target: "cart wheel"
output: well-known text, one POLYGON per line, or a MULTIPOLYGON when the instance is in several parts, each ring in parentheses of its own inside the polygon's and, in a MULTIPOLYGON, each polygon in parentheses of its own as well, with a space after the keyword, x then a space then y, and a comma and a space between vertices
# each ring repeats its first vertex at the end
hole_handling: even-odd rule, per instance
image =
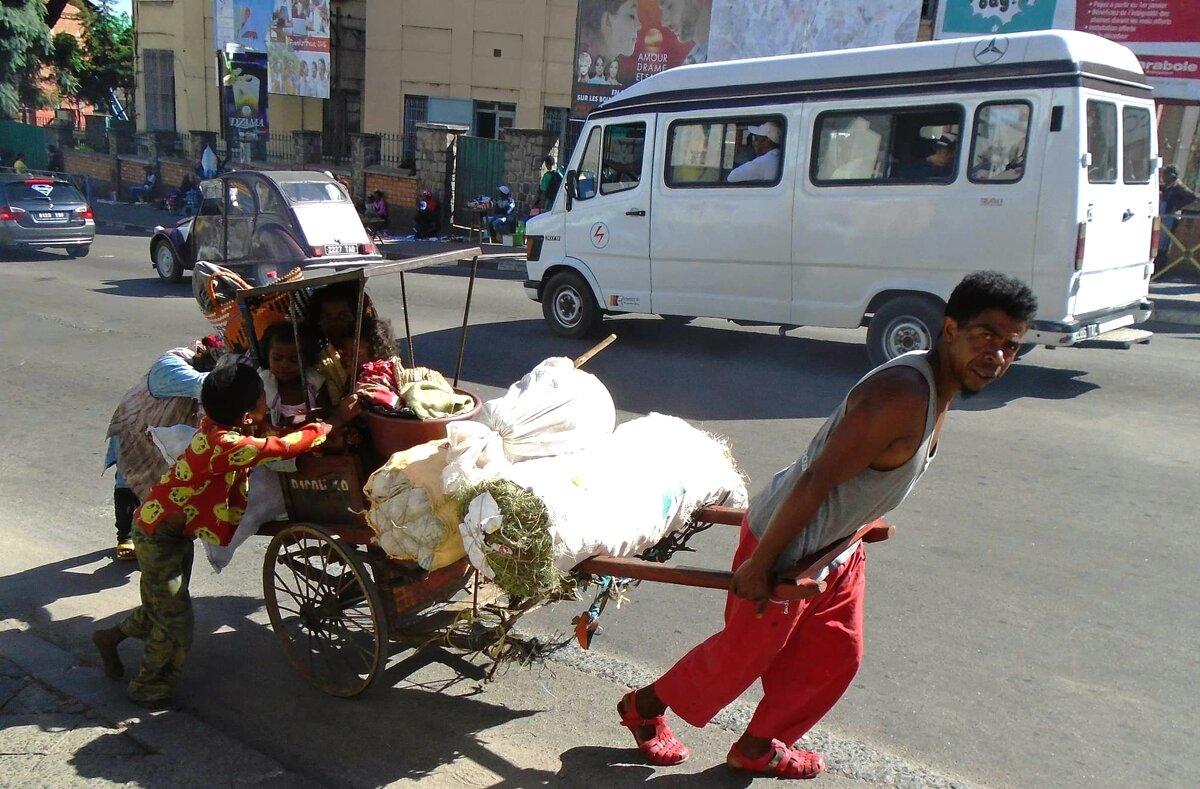
POLYGON ((289 525, 273 538, 267 550, 263 571, 264 596, 272 627, 292 665, 315 686, 328 694, 351 698, 367 690, 381 672, 386 659, 383 605, 378 591, 357 551, 338 540, 330 531, 312 524, 289 525))

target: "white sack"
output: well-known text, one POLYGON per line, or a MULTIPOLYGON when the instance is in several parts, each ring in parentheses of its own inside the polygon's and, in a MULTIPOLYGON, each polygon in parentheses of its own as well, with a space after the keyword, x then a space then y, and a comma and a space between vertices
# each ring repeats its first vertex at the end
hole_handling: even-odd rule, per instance
POLYGON ((147 430, 152 441, 169 465, 173 465, 185 452, 197 432, 197 428, 187 424, 178 424, 170 426, 159 427, 149 426, 147 430))
POLYGON ((286 519, 287 515, 282 486, 283 482, 282 475, 260 464, 252 468, 249 476, 246 510, 228 546, 222 546, 204 543, 208 560, 214 572, 220 573, 229 563, 238 547, 257 532, 261 525, 269 521, 286 519))
MULTIPOLYGON (((652 414, 619 426, 613 434, 581 452, 512 464, 501 476, 530 489, 542 499, 550 515, 556 567, 565 573, 590 556, 603 555, 622 557, 639 554, 672 532, 682 529, 695 508, 722 501, 728 506, 745 507, 748 500, 746 485, 724 443, 680 419, 659 414, 652 414)), ((460 530, 473 565, 490 576, 490 569, 475 562, 483 554, 481 542, 491 526, 494 502, 481 501, 486 493, 472 501, 460 530)))
POLYGON ((475 422, 454 422, 446 426, 450 443, 449 461, 443 475, 443 492, 454 495, 474 485, 503 474, 503 470, 512 463, 575 452, 612 433, 616 418, 615 407, 607 389, 595 376, 575 368, 572 361, 563 356, 545 360, 510 388, 504 396, 485 402, 475 422))

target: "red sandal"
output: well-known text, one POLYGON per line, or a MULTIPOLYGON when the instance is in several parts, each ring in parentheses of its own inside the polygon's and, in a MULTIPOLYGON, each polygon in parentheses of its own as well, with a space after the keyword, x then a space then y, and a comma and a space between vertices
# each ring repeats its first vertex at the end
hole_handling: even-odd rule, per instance
POLYGON ((733 769, 791 779, 808 779, 816 777, 826 769, 824 757, 819 754, 801 749, 789 747, 779 740, 771 740, 771 749, 757 759, 750 759, 743 754, 736 742, 731 748, 727 758, 727 765, 733 769))
POLYGON ((636 689, 625 695, 618 704, 617 709, 621 725, 630 729, 639 750, 651 763, 660 766, 671 766, 679 764, 688 759, 690 755, 689 749, 675 736, 662 715, 651 718, 642 718, 638 715, 636 703, 636 689), (654 726, 655 733, 653 737, 643 740, 638 740, 637 728, 654 726), (621 712, 623 703, 625 711, 621 712))

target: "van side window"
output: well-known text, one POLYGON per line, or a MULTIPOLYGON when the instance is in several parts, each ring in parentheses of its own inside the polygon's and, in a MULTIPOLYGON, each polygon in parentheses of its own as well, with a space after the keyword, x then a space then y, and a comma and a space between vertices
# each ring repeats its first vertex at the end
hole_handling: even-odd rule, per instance
POLYGON ((833 186, 874 184, 950 183, 955 180, 959 167, 959 137, 963 121, 963 108, 953 105, 947 106, 864 111, 837 111, 823 113, 816 119, 810 177, 818 186, 833 186))
POLYGON ((1025 170, 1025 159, 1031 111, 1030 104, 1023 102, 989 103, 980 106, 976 112, 970 157, 969 179, 973 182, 1015 182, 1021 179, 1025 170))
POLYGON ((1088 99, 1086 114, 1087 130, 1087 150, 1091 157, 1091 164, 1088 169, 1088 179, 1090 183, 1114 183, 1117 178, 1116 160, 1117 150, 1117 109, 1115 104, 1088 99))
POLYGON ((1122 110, 1122 159, 1123 179, 1125 183, 1147 183, 1150 179, 1150 140, 1151 128, 1150 113, 1147 108, 1126 106, 1122 110))
POLYGON ((753 116, 722 120, 688 121, 673 123, 668 138, 668 157, 666 185, 671 188, 727 186, 771 186, 779 183, 781 177, 785 123, 781 116, 753 116))

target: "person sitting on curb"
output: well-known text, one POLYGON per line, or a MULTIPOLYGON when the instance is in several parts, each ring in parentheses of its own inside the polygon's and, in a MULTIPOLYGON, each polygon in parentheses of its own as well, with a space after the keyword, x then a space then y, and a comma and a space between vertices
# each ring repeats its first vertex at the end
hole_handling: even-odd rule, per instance
POLYGON ((157 183, 157 176, 151 166, 147 165, 145 168, 145 178, 143 184, 130 187, 130 202, 135 203, 149 202, 153 196, 157 183))
POLYGON ((500 196, 493 203, 493 215, 488 221, 489 235, 491 243, 500 243, 504 234, 513 232, 516 225, 516 202, 512 199, 510 188, 506 185, 501 185, 496 188, 500 196))
POLYGON ((388 206, 385 196, 381 190, 377 190, 367 199, 364 220, 365 227, 373 232, 386 228, 388 220, 388 206))
POLYGON ((418 239, 436 238, 439 234, 441 228, 440 207, 431 190, 425 189, 422 193, 418 205, 413 230, 414 236, 418 239))

